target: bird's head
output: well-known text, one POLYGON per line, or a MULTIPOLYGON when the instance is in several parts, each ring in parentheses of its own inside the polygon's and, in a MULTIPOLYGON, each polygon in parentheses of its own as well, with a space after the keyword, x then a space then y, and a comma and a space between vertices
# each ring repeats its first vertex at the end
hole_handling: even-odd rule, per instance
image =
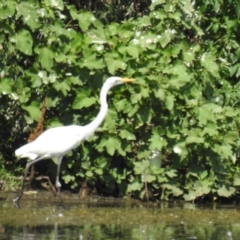
POLYGON ((111 87, 125 83, 131 82, 135 81, 135 79, 129 78, 124 78, 118 77, 112 76, 114 77, 110 77, 106 80, 105 85, 107 85, 111 87))

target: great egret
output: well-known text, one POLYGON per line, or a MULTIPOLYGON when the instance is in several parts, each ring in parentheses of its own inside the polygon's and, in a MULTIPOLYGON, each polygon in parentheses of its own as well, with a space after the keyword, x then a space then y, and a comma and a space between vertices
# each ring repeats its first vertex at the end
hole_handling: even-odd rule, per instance
POLYGON ((103 85, 100 94, 100 103, 101 105, 100 110, 96 118, 90 123, 84 126, 73 125, 57 127, 49 129, 44 132, 35 140, 21 147, 15 151, 15 155, 19 158, 28 158, 31 160, 26 165, 25 174, 23 180, 21 189, 17 197, 12 200, 17 203, 21 198, 24 190, 24 187, 28 171, 30 166, 35 163, 43 159, 47 159, 55 157, 57 158, 57 172, 55 185, 59 194, 61 185, 59 181, 59 177, 60 167, 62 159, 70 150, 74 149, 78 146, 80 142, 87 139, 91 135, 92 135, 104 119, 108 111, 107 96, 108 91, 114 86, 126 83, 136 81, 133 79, 129 78, 113 77, 109 77, 103 85))

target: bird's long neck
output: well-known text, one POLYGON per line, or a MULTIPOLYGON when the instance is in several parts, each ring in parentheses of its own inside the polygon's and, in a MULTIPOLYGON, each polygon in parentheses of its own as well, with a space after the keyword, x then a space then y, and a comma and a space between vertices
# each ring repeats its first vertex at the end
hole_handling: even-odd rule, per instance
POLYGON ((105 85, 104 85, 101 90, 100 95, 100 103, 101 105, 100 110, 97 116, 92 122, 85 126, 89 129, 90 132, 88 133, 91 134, 100 126, 104 119, 107 113, 108 109, 107 98, 107 94, 109 90, 112 87, 105 85))

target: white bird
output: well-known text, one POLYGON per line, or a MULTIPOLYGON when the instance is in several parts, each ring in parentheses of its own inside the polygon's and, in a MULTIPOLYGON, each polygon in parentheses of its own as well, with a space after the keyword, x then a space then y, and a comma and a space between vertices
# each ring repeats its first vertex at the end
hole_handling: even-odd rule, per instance
POLYGON ((32 160, 27 163, 21 189, 17 197, 12 200, 17 203, 21 198, 24 190, 24 187, 28 171, 30 166, 35 163, 43 159, 50 159, 56 156, 57 160, 57 172, 55 185, 59 194, 61 185, 59 181, 60 166, 63 158, 70 150, 74 149, 78 146, 81 141, 85 140, 95 132, 98 127, 103 121, 108 111, 107 96, 108 91, 114 86, 129 82, 136 81, 133 79, 129 78, 113 77, 109 77, 103 85, 100 94, 100 103, 101 105, 100 110, 96 118, 90 123, 84 126, 73 125, 67 126, 62 126, 49 129, 44 132, 35 140, 21 147, 15 151, 15 155, 19 158, 28 158, 32 160))

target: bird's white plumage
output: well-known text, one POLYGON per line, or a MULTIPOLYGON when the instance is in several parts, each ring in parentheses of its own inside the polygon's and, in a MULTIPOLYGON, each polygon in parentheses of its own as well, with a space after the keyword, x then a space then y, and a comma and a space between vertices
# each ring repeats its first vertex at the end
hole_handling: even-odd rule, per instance
POLYGON ((43 133, 34 141, 27 144, 20 148, 15 151, 15 155, 19 158, 24 158, 28 157, 32 160, 37 159, 35 158, 46 156, 45 158, 60 156, 64 155, 69 151, 77 147, 82 140, 84 140, 84 131, 83 127, 75 125, 71 125, 69 126, 65 126, 57 127, 49 129, 43 133))
POLYGON ((104 119, 107 113, 108 108, 107 101, 107 94, 110 88, 114 86, 128 82, 133 82, 134 79, 123 78, 117 77, 109 77, 103 85, 100 94, 100 99, 101 107, 99 112, 96 118, 92 122, 87 125, 83 126, 74 125, 57 127, 49 129, 40 135, 36 140, 21 147, 15 151, 15 155, 19 158, 29 158, 31 161, 27 163, 25 174, 23 181, 22 188, 19 194, 14 200, 15 202, 19 201, 22 195, 24 187, 24 183, 26 178, 29 167, 33 164, 37 162, 42 159, 57 157, 58 165, 56 180, 55 184, 59 191, 61 185, 59 181, 59 175, 60 167, 63 156, 67 154, 71 150, 77 147, 81 141, 85 140, 92 135, 104 119))

